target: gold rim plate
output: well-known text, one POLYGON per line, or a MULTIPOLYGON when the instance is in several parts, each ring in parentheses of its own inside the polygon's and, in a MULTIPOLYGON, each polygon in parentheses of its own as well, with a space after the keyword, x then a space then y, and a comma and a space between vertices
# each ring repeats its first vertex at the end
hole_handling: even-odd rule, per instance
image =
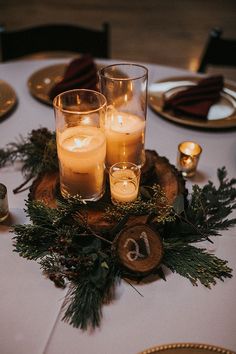
POLYGON ((15 106, 17 102, 17 99, 16 94, 12 87, 9 84, 2 80, 0 80, 0 119, 9 113, 15 106))
MULTIPOLYGON (((27 83, 29 90, 33 97, 37 98, 41 102, 51 106, 52 102, 49 96, 50 91, 54 85, 58 83, 63 79, 64 73, 68 64, 63 63, 61 64, 57 64, 53 65, 40 69, 32 74, 29 78, 27 83)), ((102 66, 97 65, 98 70, 100 70, 102 66)))
POLYGON ((174 343, 176 344, 171 344, 161 345, 156 347, 150 348, 138 354, 156 354, 160 353, 171 354, 208 354, 212 353, 225 354, 236 354, 236 353, 226 349, 213 345, 194 343, 174 343))
POLYGON ((222 129, 236 127, 236 85, 231 83, 225 82, 224 87, 221 93, 221 97, 219 101, 211 107, 206 120, 197 118, 193 116, 178 114, 171 109, 167 109, 163 108, 163 96, 168 98, 178 91, 197 84, 197 82, 202 78, 185 76, 186 77, 171 77, 154 83, 149 86, 148 95, 148 103, 152 109, 166 119, 179 124, 187 126, 208 129, 222 129))

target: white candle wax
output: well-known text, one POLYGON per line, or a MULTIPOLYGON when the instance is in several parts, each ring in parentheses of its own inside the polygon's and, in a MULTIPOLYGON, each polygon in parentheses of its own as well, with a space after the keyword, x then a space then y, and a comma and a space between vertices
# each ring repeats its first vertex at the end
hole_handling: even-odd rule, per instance
POLYGON ((145 121, 138 116, 121 112, 115 111, 107 115, 107 120, 105 126, 106 139, 107 145, 107 149, 106 160, 108 167, 118 162, 123 161, 125 162, 128 161, 140 166, 143 165, 145 157, 144 150, 145 121))
POLYGON ((138 188, 139 186, 138 179, 134 172, 130 170, 126 169, 124 170, 114 171, 112 174, 112 179, 110 179, 111 183, 110 182, 111 196, 113 201, 116 202, 131 202, 135 200, 136 200, 138 193, 138 188))
POLYGON ((74 195, 79 194, 84 199, 90 200, 99 199, 95 197, 100 197, 104 189, 104 164, 106 153, 105 134, 98 128, 90 126, 78 126, 69 128, 62 132, 63 133, 58 132, 57 141, 57 145, 60 170, 60 176, 61 190, 63 195, 74 195))

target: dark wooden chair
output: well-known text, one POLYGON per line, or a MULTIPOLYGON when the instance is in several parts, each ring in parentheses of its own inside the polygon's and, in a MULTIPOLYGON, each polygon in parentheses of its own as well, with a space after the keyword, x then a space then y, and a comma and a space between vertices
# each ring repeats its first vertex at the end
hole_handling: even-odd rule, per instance
POLYGON ((204 73, 206 72, 209 65, 215 66, 234 67, 236 68, 236 40, 223 38, 222 37, 223 30, 216 28, 211 30, 209 37, 202 54, 197 72, 204 73))
POLYGON ((1 61, 3 62, 25 56, 43 52, 72 52, 84 54, 89 52, 93 57, 104 58, 109 58, 110 54, 110 28, 108 23, 104 23, 101 31, 73 25, 59 24, 51 24, 43 25, 12 31, 8 31, 2 26, 0 26, 0 47, 1 61))

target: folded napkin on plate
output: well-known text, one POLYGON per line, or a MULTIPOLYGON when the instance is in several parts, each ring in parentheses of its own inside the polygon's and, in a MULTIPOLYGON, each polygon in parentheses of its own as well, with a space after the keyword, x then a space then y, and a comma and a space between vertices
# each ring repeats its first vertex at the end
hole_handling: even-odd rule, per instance
POLYGON ((221 75, 211 76, 203 79, 199 81, 197 85, 188 88, 184 90, 178 92, 165 101, 165 108, 171 108, 176 111, 201 118, 206 119, 209 111, 210 107, 219 100, 221 91, 222 91, 224 85, 224 81, 221 75))
POLYGON ((49 94, 51 100, 53 100, 55 96, 65 91, 73 89, 90 89, 97 90, 98 77, 97 72, 97 68, 92 57, 88 54, 81 57, 74 59, 68 66, 64 74, 62 81, 53 86, 49 94))

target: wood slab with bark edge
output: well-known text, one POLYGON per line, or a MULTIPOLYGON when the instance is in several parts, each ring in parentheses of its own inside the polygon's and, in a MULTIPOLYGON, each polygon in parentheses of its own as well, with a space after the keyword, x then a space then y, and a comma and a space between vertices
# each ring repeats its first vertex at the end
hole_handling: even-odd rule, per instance
POLYGON ((119 260, 122 265, 137 276, 144 276, 151 273, 155 269, 159 266, 163 255, 163 247, 161 238, 156 230, 155 231, 147 225, 137 224, 137 225, 125 227, 116 237, 113 243, 113 247, 117 254, 119 260))
MULTIPOLYGON (((147 185, 151 186, 155 183, 159 184, 165 193, 169 204, 173 205, 175 198, 180 194, 188 195, 185 186, 185 181, 183 178, 181 173, 177 170, 175 166, 170 164, 167 158, 159 156, 157 152, 153 150, 146 150, 146 162, 142 169, 141 180, 141 185, 147 185)), ((59 182, 59 178, 58 173, 47 173, 49 174, 40 175, 33 183, 30 190, 29 199, 34 200, 41 201, 50 207, 55 208, 56 206, 55 194, 56 188, 59 182)), ((108 195, 96 202, 90 203, 86 206, 86 216, 88 224, 96 231, 103 230, 111 228, 113 225, 105 220, 103 206, 107 205, 108 195)), ((136 224, 138 223, 145 224, 148 218, 144 216, 129 217, 128 225, 136 224)), ((107 189, 107 195, 109 192, 109 186, 107 189)))

